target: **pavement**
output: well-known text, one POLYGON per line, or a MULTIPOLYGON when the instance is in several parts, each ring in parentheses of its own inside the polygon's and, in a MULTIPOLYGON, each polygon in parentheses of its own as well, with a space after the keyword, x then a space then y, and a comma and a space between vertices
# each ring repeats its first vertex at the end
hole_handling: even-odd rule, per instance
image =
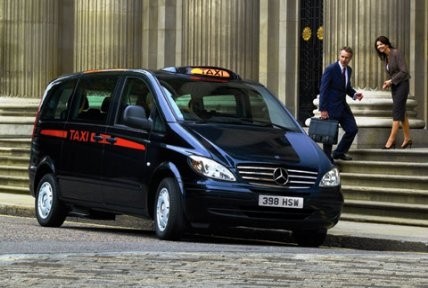
MULTIPOLYGON (((371 223, 340 220, 336 226, 329 230, 327 238, 323 246, 366 250, 385 251, 420 252, 428 254, 428 227, 397 225, 371 223)), ((20 194, 0 193, 0 214, 5 215, 24 217, 34 217, 34 198, 30 195, 20 194)), ((150 221, 128 216, 120 216, 114 221, 102 221, 102 224, 135 228, 142 229, 152 229, 152 222, 150 221)), ((253 236, 262 235, 274 241, 279 239, 283 234, 273 232, 269 233, 253 233, 253 236)), ((72 218, 68 217, 67 221, 83 221, 82 219, 72 218)), ((92 223, 97 221, 87 220, 92 223)))

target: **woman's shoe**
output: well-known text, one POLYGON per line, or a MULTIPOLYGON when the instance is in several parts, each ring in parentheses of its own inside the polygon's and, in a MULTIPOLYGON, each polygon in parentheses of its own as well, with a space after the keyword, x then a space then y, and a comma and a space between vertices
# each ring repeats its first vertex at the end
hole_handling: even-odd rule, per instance
POLYGON ((386 150, 395 149, 396 145, 395 140, 390 146, 386 146, 386 144, 382 149, 386 150))
POLYGON ((409 140, 401 145, 402 150, 403 149, 406 149, 407 147, 411 148, 413 143, 413 142, 411 139, 409 140))

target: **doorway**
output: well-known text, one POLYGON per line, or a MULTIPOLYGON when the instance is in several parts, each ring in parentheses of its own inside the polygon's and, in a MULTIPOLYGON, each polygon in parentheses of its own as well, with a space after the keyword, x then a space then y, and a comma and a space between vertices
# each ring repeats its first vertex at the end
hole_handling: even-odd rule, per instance
POLYGON ((300 24, 299 77, 299 103, 298 120, 300 124, 304 124, 306 119, 313 117, 313 110, 317 107, 312 103, 319 93, 320 80, 322 75, 323 67, 322 59, 323 45, 323 0, 302 0, 300 10, 300 24))

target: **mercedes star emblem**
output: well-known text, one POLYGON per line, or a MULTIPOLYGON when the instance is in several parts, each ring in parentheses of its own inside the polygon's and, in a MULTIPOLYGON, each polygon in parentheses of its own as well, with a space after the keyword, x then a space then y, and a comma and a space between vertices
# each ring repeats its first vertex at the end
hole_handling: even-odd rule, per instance
POLYGON ((287 184, 288 180, 288 173, 286 169, 282 168, 276 168, 273 173, 273 180, 274 180, 276 184, 283 186, 287 184))

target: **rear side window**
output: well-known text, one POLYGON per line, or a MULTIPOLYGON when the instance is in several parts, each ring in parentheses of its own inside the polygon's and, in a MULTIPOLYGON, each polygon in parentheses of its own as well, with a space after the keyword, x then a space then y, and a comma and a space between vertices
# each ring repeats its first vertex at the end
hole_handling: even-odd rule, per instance
POLYGON ((72 80, 64 81, 54 85, 49 91, 41 111, 40 118, 42 120, 65 120, 71 103, 70 99, 76 86, 77 80, 73 78, 72 80))
POLYGON ((71 119, 75 121, 101 124, 105 124, 107 119, 107 115, 111 105, 112 99, 119 77, 116 75, 107 75, 103 74, 102 76, 98 75, 87 75, 80 80, 73 102, 74 102, 74 106, 71 119))

